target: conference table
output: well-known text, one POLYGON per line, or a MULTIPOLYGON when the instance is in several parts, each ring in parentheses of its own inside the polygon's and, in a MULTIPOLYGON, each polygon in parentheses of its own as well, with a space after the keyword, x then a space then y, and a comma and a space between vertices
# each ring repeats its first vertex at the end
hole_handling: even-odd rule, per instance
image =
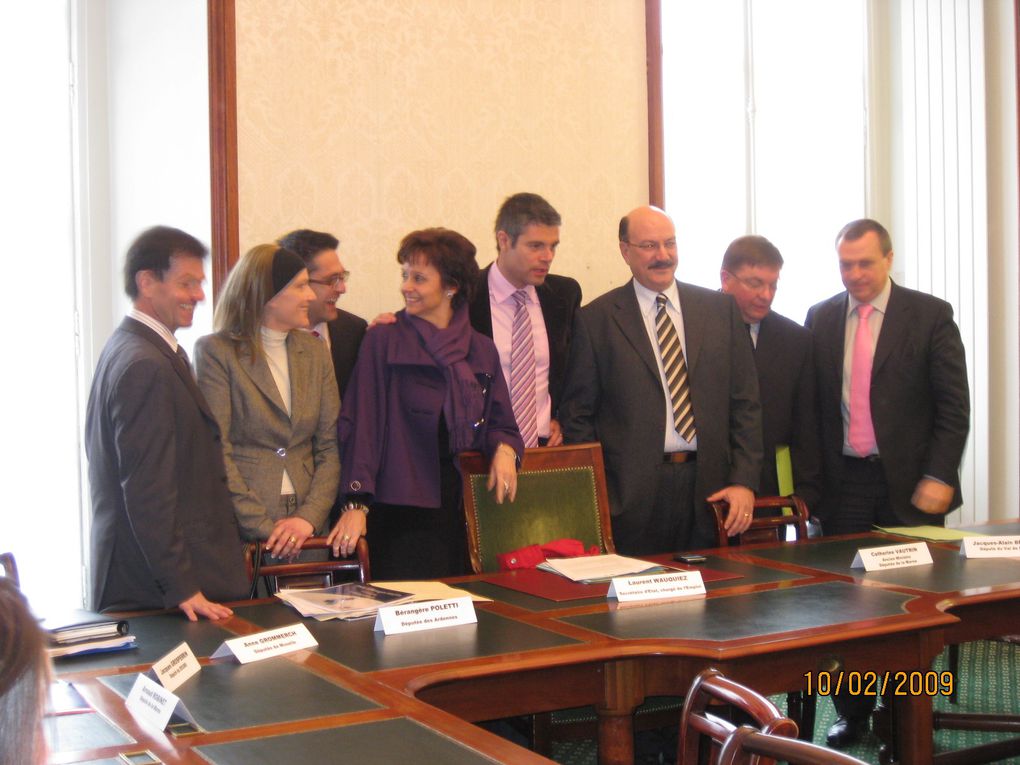
MULTIPOLYGON (((1014 559, 966 559, 952 542, 928 542, 934 565, 866 573, 850 567, 857 549, 912 541, 878 532, 798 542, 708 549, 702 569, 708 595, 680 600, 619 603, 605 597, 605 585, 573 590, 533 570, 458 578, 449 583, 492 601, 476 604, 477 624, 390 636, 374 631, 372 620, 315 622, 275 600, 239 602, 228 621, 192 623, 176 612, 128 615, 139 646, 131 651, 83 656, 58 662, 57 710, 47 721, 52 763, 244 763, 329 760, 350 756, 361 762, 549 762, 471 723, 484 720, 589 705, 597 710, 600 763, 631 763, 633 712, 648 696, 682 695, 697 673, 709 666, 768 695, 811 688, 820 694, 828 683, 892 679, 887 697, 894 707, 899 762, 932 763, 932 694, 945 692, 944 679, 929 671, 945 645, 1020 631, 1020 564, 1014 559), (123 701, 137 675, 184 640, 202 661, 204 669, 177 691, 199 726, 178 734, 152 730, 128 712, 123 701), (316 637, 318 647, 251 664, 208 658, 225 639, 300 622, 316 637)), ((988 533, 1020 534, 1020 523, 1010 522, 987 528, 988 533)))

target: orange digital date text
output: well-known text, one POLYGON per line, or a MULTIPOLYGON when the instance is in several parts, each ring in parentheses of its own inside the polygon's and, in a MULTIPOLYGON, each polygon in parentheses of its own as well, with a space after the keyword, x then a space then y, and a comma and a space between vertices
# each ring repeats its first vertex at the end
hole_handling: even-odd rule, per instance
POLYGON ((954 692, 955 678, 951 671, 898 671, 894 672, 854 671, 826 671, 808 672, 804 674, 807 682, 806 691, 807 695, 828 696, 842 693, 852 696, 881 694, 891 696, 935 697, 940 695, 948 697, 954 692))

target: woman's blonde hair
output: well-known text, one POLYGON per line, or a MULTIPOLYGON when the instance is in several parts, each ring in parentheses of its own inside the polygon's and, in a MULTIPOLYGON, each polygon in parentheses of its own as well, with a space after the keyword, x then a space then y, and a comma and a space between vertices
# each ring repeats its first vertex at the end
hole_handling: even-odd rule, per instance
POLYGON ((214 314, 214 329, 224 332, 255 359, 262 354, 261 335, 260 331, 265 305, 274 297, 272 270, 275 253, 280 247, 272 244, 262 244, 252 248, 241 257, 230 272, 218 299, 214 314))

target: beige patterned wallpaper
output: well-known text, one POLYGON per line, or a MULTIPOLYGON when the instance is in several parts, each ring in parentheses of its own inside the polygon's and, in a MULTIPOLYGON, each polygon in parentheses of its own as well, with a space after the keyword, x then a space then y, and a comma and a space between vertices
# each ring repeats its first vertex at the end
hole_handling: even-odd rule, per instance
POLYGON ((240 230, 241 251, 298 226, 330 231, 341 239, 341 256, 353 277, 342 306, 367 317, 400 307, 395 251, 402 235, 416 228, 441 225, 460 230, 478 246, 480 266, 493 260, 492 224, 500 202, 512 192, 531 191, 544 195, 563 215, 562 242, 553 270, 579 279, 587 301, 630 276, 614 242, 619 215, 647 201, 647 131, 643 0, 236 0, 240 230))

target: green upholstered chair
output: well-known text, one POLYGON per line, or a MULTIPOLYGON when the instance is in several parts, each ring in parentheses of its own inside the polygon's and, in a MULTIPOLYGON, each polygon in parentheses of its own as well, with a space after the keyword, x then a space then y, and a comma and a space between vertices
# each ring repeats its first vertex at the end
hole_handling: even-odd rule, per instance
POLYGON ((531 545, 540 545, 558 539, 578 539, 588 549, 594 546, 607 553, 615 552, 611 530, 603 458, 600 443, 527 449, 518 476, 517 496, 514 503, 499 505, 486 487, 488 464, 481 454, 474 452, 462 454, 460 460, 464 482, 464 500, 471 564, 475 573, 499 571, 497 555, 531 545))

